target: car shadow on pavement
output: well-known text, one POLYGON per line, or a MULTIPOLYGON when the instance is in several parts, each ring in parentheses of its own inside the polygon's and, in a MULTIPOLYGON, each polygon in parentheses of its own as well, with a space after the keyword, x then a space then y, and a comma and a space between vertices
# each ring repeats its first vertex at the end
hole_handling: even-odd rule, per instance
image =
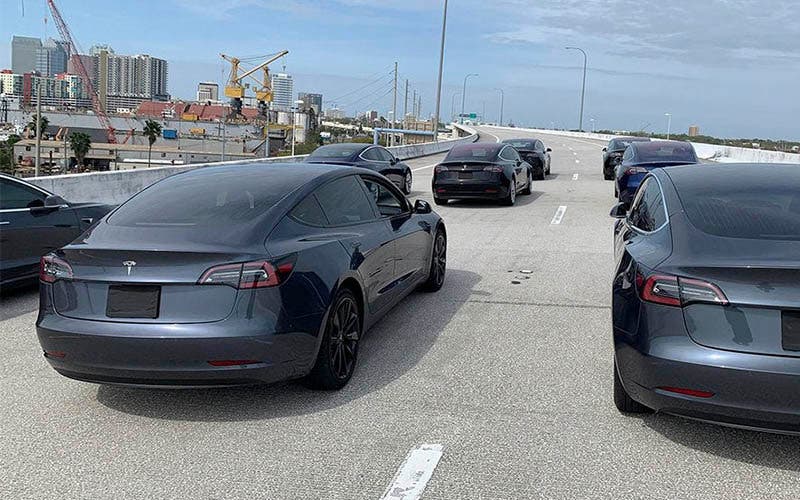
MULTIPOLYGON (((483 199, 459 199, 449 201, 446 206, 451 207, 465 207, 483 209, 503 209, 514 208, 502 204, 495 200, 483 199)), ((544 194, 542 191, 535 191, 537 185, 534 185, 534 191, 529 195, 517 195, 515 206, 523 206, 531 204, 544 194)), ((536 181, 540 183, 544 181, 536 181)))
POLYGON ((38 310, 39 302, 38 281, 34 284, 17 287, 10 289, 3 289, 0 293, 0 321, 4 321, 38 310))
POLYGON ((760 466, 791 471, 800 471, 800 436, 776 434, 728 427, 701 422, 663 414, 641 416, 642 423, 673 442, 701 452, 718 456, 723 458, 760 466))
POLYGON ((267 419, 316 413, 344 405, 379 390, 400 378, 419 364, 456 313, 467 301, 480 278, 478 274, 464 270, 448 269, 444 287, 437 293, 413 292, 367 332, 359 347, 358 365, 353 377, 345 388, 337 392, 317 391, 305 388, 299 381, 282 382, 277 384, 215 389, 140 389, 111 386, 99 386, 96 397, 100 403, 111 409, 129 414, 152 418, 191 421, 238 421, 267 419))

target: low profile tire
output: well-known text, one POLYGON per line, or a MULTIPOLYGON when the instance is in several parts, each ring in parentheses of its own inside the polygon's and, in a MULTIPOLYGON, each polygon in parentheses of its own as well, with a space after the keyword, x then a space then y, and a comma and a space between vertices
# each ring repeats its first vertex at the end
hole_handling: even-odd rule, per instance
POLYGON ((527 183, 526 188, 520 193, 523 195, 530 195, 532 192, 532 188, 533 178, 531 173, 528 169, 527 176, 527 183))
POLYGON ((402 191, 404 194, 409 195, 411 194, 413 181, 411 170, 405 174, 403 182, 402 191))
POLYGON ((422 284, 421 289, 427 292, 435 292, 441 289, 444 281, 446 270, 446 263, 447 241, 444 231, 437 230, 433 245, 431 264, 428 279, 422 284))
POLYGON ((603 174, 604 180, 613 180, 613 173, 607 172, 609 171, 604 170, 603 174))
POLYGON ((338 390, 344 387, 351 378, 356 366, 358 350, 358 342, 361 338, 362 330, 360 309, 357 299, 349 289, 344 288, 337 293, 326 326, 315 364, 306 380, 308 386, 315 389, 326 390, 338 390))
POLYGON ((434 203, 437 205, 445 205, 448 203, 448 199, 444 198, 434 197, 434 203))
POLYGON ((623 386, 618 371, 615 360, 613 370, 614 370, 613 395, 615 405, 620 412, 625 413, 639 414, 652 413, 651 409, 643 405, 632 399, 623 386))
POLYGON ((502 199, 502 204, 508 206, 514 206, 516 199, 516 178, 512 177, 509 187, 509 192, 507 196, 502 199))
POLYGON ((537 170, 537 172, 534 177, 534 179, 539 180, 544 180, 546 176, 545 173, 544 167, 542 167, 540 174, 537 170))

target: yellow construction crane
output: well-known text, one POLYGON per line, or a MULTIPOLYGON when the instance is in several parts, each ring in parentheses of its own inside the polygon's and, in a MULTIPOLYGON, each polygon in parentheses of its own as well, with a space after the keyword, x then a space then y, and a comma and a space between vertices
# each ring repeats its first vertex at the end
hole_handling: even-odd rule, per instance
POLYGON ((273 55, 263 62, 239 75, 241 59, 223 54, 219 55, 231 64, 231 70, 228 83, 225 88, 225 95, 231 99, 232 112, 232 116, 241 116, 242 100, 245 96, 245 86, 242 81, 249 76, 260 85, 254 89, 256 98, 259 103, 259 110, 261 115, 266 115, 267 107, 267 103, 272 101, 273 97, 271 85, 268 65, 280 58, 288 54, 288 50, 283 50, 273 55), (263 70, 263 80, 258 80, 253 74, 260 70, 263 70))

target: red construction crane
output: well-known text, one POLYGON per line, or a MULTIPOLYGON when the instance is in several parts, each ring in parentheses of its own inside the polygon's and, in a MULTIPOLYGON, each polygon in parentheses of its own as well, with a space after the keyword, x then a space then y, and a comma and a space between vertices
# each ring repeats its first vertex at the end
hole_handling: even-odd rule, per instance
POLYGON ((73 62, 92 101, 92 108, 100 123, 107 131, 109 143, 117 143, 114 129, 109 118, 104 110, 90 76, 84 65, 70 31, 55 4, 54 0, 47 0, 47 4, 51 12, 53 19, 60 34, 69 47, 70 57, 73 57, 73 62))

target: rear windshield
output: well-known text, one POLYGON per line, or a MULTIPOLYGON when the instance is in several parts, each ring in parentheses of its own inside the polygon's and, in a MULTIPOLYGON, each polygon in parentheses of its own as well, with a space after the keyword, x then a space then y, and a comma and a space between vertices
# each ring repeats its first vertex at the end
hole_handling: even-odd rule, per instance
POLYGON ((611 141, 611 142, 608 148, 609 150, 614 151, 623 150, 627 148, 632 142, 641 142, 650 141, 647 139, 615 139, 611 141))
POLYGON ((444 161, 459 161, 482 160, 491 160, 495 158, 498 152, 498 147, 494 145, 481 146, 475 145, 471 145, 459 148, 459 147, 454 148, 449 152, 444 161))
POLYGON ((646 144, 642 143, 636 147, 636 163, 662 162, 682 162, 693 163, 697 161, 693 147, 687 143, 669 143, 651 142, 646 144))
POLYGON ((517 149, 530 150, 535 149, 535 143, 532 141, 527 141, 519 140, 521 141, 513 140, 503 141, 504 143, 512 146, 517 149))
POLYGON ((785 186, 761 186, 758 190, 753 186, 743 185, 739 188, 731 188, 727 189, 694 184, 683 188, 680 194, 690 222, 698 229, 708 234, 725 237, 749 239, 800 240, 800 192, 795 187, 785 186))
POLYGON ((213 167, 170 177, 144 190, 119 207, 108 220, 110 225, 143 227, 150 226, 199 227, 226 227, 231 224, 250 221, 262 215, 286 194, 286 186, 277 186, 272 182, 266 182, 263 176, 250 172, 235 174, 228 170, 214 172, 213 167))
POLYGON ((354 144, 339 144, 335 145, 329 145, 320 147, 310 154, 309 159, 319 159, 323 158, 328 159, 346 159, 363 149, 364 145, 354 144))

